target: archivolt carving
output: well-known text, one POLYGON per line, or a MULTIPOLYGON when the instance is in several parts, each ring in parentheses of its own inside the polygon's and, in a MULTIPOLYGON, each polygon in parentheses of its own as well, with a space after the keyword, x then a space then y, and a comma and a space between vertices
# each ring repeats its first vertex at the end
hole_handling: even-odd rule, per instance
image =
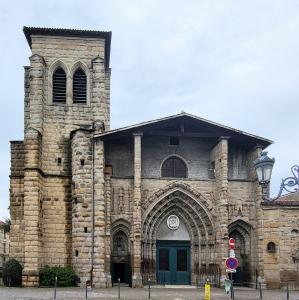
POLYGON ((127 220, 123 219, 119 219, 112 223, 111 228, 111 236, 113 237, 118 231, 122 231, 126 234, 129 239, 130 235, 130 224, 127 220))
POLYGON ((195 193, 188 185, 176 182, 170 185, 166 188, 153 194, 151 197, 151 203, 144 212, 142 218, 143 222, 142 226, 143 230, 143 240, 146 242, 154 242, 156 238, 156 232, 159 225, 165 218, 172 213, 179 214, 187 227, 192 241, 192 243, 198 244, 202 241, 213 241, 214 229, 212 218, 206 201, 199 192, 195 193))
POLYGON ((249 235, 251 230, 252 226, 246 222, 240 219, 237 220, 231 223, 228 227, 228 231, 229 233, 235 230, 239 231, 245 238, 246 234, 249 235))
POLYGON ((202 204, 206 209, 211 210, 212 210, 212 205, 205 198, 200 192, 193 188, 189 185, 181 181, 176 181, 172 183, 163 188, 160 189, 152 194, 146 201, 145 206, 147 203, 147 206, 154 202, 155 200, 160 198, 176 190, 179 190, 187 194, 189 194, 194 198, 199 199, 202 204))

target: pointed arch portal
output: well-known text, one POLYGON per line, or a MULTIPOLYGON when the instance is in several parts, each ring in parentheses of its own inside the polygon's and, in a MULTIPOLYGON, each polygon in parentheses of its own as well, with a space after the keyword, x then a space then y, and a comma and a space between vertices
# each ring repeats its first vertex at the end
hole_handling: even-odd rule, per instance
POLYGON ((251 250, 251 236, 252 232, 251 227, 248 223, 240 219, 230 224, 228 228, 229 237, 235 239, 236 248, 235 249, 235 254, 239 264, 238 265, 237 272, 233 274, 233 279, 236 285, 245 285, 251 281, 252 267, 251 263, 252 261, 250 256, 251 250))
POLYGON ((150 277, 159 284, 189 284, 194 283, 199 280, 200 270, 216 263, 215 231, 212 219, 207 203, 201 194, 195 193, 184 185, 176 184, 158 193, 151 199, 151 203, 144 212, 142 218, 143 222, 142 227, 142 266, 143 278, 150 277), (179 222, 179 228, 171 228, 172 224, 167 224, 170 215, 174 219, 172 222, 179 222))
POLYGON ((130 250, 130 227, 129 223, 125 220, 120 219, 112 224, 111 233, 111 246, 112 244, 111 251, 111 269, 112 283, 118 283, 118 279, 122 283, 126 284, 131 285, 131 266, 130 260, 131 262, 130 255, 131 257, 130 250))

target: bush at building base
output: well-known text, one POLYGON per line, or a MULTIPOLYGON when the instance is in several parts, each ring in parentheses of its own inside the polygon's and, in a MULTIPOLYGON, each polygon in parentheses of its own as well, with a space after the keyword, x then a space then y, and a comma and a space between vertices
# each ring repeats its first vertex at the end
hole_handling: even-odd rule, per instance
POLYGON ((61 287, 65 287, 76 286, 76 275, 73 269, 69 267, 65 267, 57 266, 53 267, 45 266, 40 270, 39 276, 40 274, 40 286, 54 286, 55 284, 55 278, 57 275, 57 286, 61 287))
POLYGON ((14 259, 9 259, 8 261, 4 263, 3 268, 3 282, 5 286, 21 286, 22 280, 22 267, 18 261, 14 259))

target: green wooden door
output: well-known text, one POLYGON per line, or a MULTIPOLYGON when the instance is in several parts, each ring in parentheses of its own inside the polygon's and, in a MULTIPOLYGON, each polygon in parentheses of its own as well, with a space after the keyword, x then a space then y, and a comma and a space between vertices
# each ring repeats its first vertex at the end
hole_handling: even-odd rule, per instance
POLYGON ((175 285, 190 284, 190 242, 186 241, 164 241, 160 240, 156 242, 157 250, 157 257, 156 261, 157 263, 156 267, 157 273, 157 280, 158 284, 170 284, 175 285))

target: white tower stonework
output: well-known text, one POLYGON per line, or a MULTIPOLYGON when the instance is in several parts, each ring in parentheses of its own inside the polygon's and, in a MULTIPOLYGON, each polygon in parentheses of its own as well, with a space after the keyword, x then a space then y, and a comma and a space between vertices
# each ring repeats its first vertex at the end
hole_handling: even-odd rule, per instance
POLYGON ((208 279, 215 285, 221 284, 226 276, 225 260, 228 255, 228 238, 233 237, 236 242, 236 256, 239 261, 239 268, 234 276, 235 282, 253 287, 258 280, 269 287, 281 287, 283 282, 290 281, 296 286, 299 281, 297 265, 299 258, 299 222, 298 217, 299 203, 296 195, 284 197, 271 204, 262 201, 262 196, 252 163, 272 141, 194 116, 183 112, 179 114, 118 129, 110 130, 110 71, 109 65, 111 32, 24 27, 24 32, 32 52, 29 66, 25 67, 24 141, 11 141, 10 210, 12 223, 10 237, 10 256, 20 261, 23 267, 23 287, 39 286, 39 271, 44 266, 71 266, 79 277, 82 285, 89 279, 95 287, 109 287, 119 280, 133 287, 142 287, 150 277, 152 284, 197 284, 208 279), (167 226, 167 219, 175 216, 176 226, 167 226))

